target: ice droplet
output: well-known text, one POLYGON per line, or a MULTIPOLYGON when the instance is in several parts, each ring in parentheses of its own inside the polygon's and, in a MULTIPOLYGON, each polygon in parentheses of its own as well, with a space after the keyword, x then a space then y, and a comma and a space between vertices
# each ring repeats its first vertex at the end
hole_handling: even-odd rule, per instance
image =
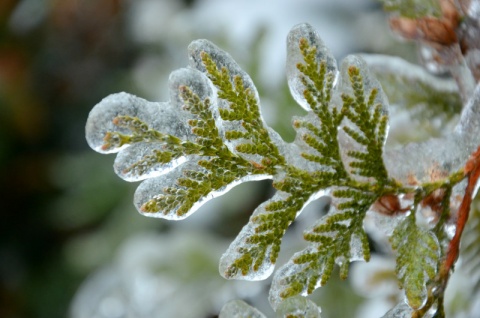
POLYGON ((295 297, 290 297, 281 302, 276 311, 278 317, 294 317, 317 318, 321 318, 321 311, 320 307, 316 305, 313 301, 305 297, 299 296, 293 296, 295 297))
POLYGON ((305 23, 294 26, 289 33, 287 39, 287 62, 286 69, 288 84, 293 97, 299 105, 307 111, 311 109, 304 96, 305 87, 301 80, 302 74, 297 68, 297 63, 304 63, 304 58, 300 50, 299 45, 300 39, 304 38, 308 41, 310 45, 316 47, 316 59, 318 62, 326 60, 327 66, 327 72, 332 72, 336 77, 337 73, 337 63, 331 52, 320 38, 314 28, 308 24, 305 23))
POLYGON ((219 318, 266 318, 266 316, 257 309, 249 305, 245 302, 241 300, 232 300, 225 304, 220 311, 219 318))

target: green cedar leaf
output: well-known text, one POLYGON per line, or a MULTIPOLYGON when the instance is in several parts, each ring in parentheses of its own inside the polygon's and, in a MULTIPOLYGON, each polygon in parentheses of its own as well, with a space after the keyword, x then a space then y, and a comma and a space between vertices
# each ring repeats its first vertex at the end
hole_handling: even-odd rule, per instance
POLYGON ((409 306, 416 310, 422 308, 425 304, 427 297, 427 283, 434 278, 437 272, 437 263, 440 256, 440 245, 435 235, 430 231, 416 226, 414 214, 409 215, 394 231, 391 238, 392 248, 397 251, 397 261, 396 270, 400 283, 400 287, 405 289, 405 292, 409 306))

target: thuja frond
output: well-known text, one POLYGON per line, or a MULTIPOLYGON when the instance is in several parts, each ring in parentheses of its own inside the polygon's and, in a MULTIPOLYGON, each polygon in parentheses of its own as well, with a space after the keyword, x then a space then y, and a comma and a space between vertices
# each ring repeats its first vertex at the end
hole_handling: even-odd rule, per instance
POLYGON ((347 155, 353 159, 349 164, 352 169, 352 173, 363 177, 374 178, 379 183, 384 183, 388 182, 388 174, 384 164, 382 155, 386 137, 388 117, 382 110, 383 105, 374 102, 378 93, 378 88, 372 88, 366 97, 365 89, 359 68, 353 65, 348 68, 348 74, 353 90, 353 96, 345 94, 342 95, 343 104, 342 111, 348 119, 353 123, 353 127, 346 125, 342 127, 346 134, 348 135, 360 145, 366 148, 362 151, 348 151, 347 155))
POLYGON ((363 229, 363 217, 355 212, 332 212, 324 217, 311 229, 304 233, 304 238, 311 243, 309 247, 293 256, 289 262, 278 271, 274 279, 271 297, 275 303, 276 293, 282 299, 301 294, 302 295, 310 294, 317 288, 326 284, 330 278, 335 264, 340 265, 340 276, 343 280, 348 276, 349 263, 353 260, 363 259, 368 261, 370 257, 370 251, 366 234, 363 229))
POLYGON ((235 141, 235 150, 242 154, 253 155, 257 155, 261 158, 259 163, 267 168, 268 172, 273 172, 273 166, 284 164, 284 158, 280 153, 277 146, 273 142, 261 118, 259 107, 255 94, 250 87, 247 87, 240 75, 231 75, 228 69, 224 66, 219 68, 215 62, 206 51, 201 53, 201 59, 208 75, 212 82, 218 88, 218 98, 225 100, 228 103, 228 107, 219 109, 219 114, 222 120, 230 122, 239 122, 231 129, 226 129, 225 134, 226 139, 235 141))
POLYGON ((287 177, 273 183, 274 187, 279 191, 272 199, 259 206, 250 219, 249 223, 242 231, 229 249, 233 252, 227 251, 229 258, 222 262, 224 266, 221 265, 223 275, 228 278, 236 278, 249 275, 262 275, 266 268, 276 263, 280 249, 281 241, 288 227, 294 220, 309 199, 318 189, 318 185, 309 173, 289 166, 287 177))
MULTIPOLYGON (((391 161, 384 162, 384 149, 388 128, 388 102, 380 85, 368 70, 363 59, 351 55, 343 61, 339 71, 335 60, 311 26, 304 24, 295 27, 288 36, 288 81, 293 98, 309 113, 292 121, 298 135, 293 143, 287 144, 263 121, 258 94, 250 78, 228 54, 206 40, 194 41, 189 47, 191 68, 175 71, 170 78, 171 100, 166 103, 152 103, 125 93, 109 96, 92 109, 87 124, 87 141, 93 149, 103 153, 119 152, 115 162, 115 171, 128 182, 146 179, 137 189, 134 200, 137 209, 144 215, 178 220, 188 216, 209 200, 222 194, 241 182, 271 178, 277 191, 271 199, 259 205, 220 261, 220 272, 224 277, 253 280, 265 279, 271 274, 278 257, 282 238, 290 225, 309 202, 325 195, 332 197, 330 211, 303 234, 309 246, 295 255, 275 273, 270 294, 270 302, 279 312, 288 301, 300 305, 298 295, 309 294, 329 280, 335 265, 339 265, 341 278, 347 278, 350 262, 370 259, 370 250, 363 224, 367 211, 403 217, 399 223, 392 222, 391 243, 397 254, 397 273, 410 307, 400 305, 393 309, 422 314, 431 308, 433 302, 426 302, 427 294, 431 295, 444 287, 457 254, 460 233, 457 229, 453 253, 440 250, 450 240, 444 229, 451 218, 450 207, 461 201, 463 212, 467 212, 480 174, 478 153, 462 168, 435 169, 425 164, 407 171, 391 169, 391 161), (417 224, 416 215, 424 208, 435 214, 435 224, 424 227, 417 224), (458 184, 467 177, 468 186, 463 200, 458 200, 458 184), (445 255, 450 264, 442 275, 436 275, 440 261, 445 255), (409 185, 403 185, 389 174, 409 185)), ((319 309, 304 303, 315 312, 319 309)))
POLYGON ((302 140, 310 147, 314 149, 317 153, 302 153, 301 156, 310 161, 315 162, 332 169, 341 178, 345 176, 340 154, 338 140, 338 128, 345 115, 330 104, 332 95, 333 81, 336 74, 331 71, 327 71, 327 60, 318 61, 316 58, 317 51, 315 46, 311 46, 305 38, 301 38, 299 42, 299 48, 305 62, 295 65, 301 74, 300 79, 305 87, 303 94, 305 99, 320 122, 316 125, 306 119, 298 119, 293 122, 294 126, 297 130, 303 128, 305 133, 301 134, 302 140))
POLYGON ((405 293, 410 307, 417 310, 423 307, 427 299, 427 284, 429 280, 433 280, 437 272, 438 262, 440 255, 440 246, 436 236, 431 231, 418 227, 415 221, 415 211, 412 212, 395 230, 391 238, 392 248, 397 251, 397 256, 396 271, 400 281, 400 287, 405 289, 405 293))
POLYGON ((317 48, 308 42, 306 38, 300 38, 298 46, 303 62, 297 63, 298 75, 304 88, 303 97, 312 110, 308 116, 295 120, 294 125, 307 149, 301 157, 320 165, 320 170, 310 174, 313 193, 328 189, 333 197, 332 212, 325 216, 311 229, 304 233, 304 239, 310 243, 305 250, 297 254, 275 274, 270 295, 270 300, 274 307, 284 299, 300 294, 304 295, 312 293, 316 288, 327 283, 336 264, 340 265, 340 277, 346 278, 350 262, 354 260, 370 260, 370 251, 366 234, 363 228, 363 220, 366 213, 377 199, 386 193, 395 191, 396 185, 394 181, 389 179, 382 157, 386 134, 388 117, 381 99, 377 99, 381 87, 377 84, 367 90, 364 86, 364 78, 359 68, 364 65, 354 58, 347 59, 344 65, 349 70, 338 75, 343 84, 339 87, 333 87, 333 80, 337 75, 333 70, 327 71, 327 59, 320 60, 317 55, 317 48), (345 161, 341 154, 344 151, 340 142, 339 127, 357 144, 355 150, 345 151, 350 160, 345 161), (340 94, 342 105, 335 105, 332 100, 334 94, 340 94), (365 178, 357 181, 356 174, 365 178))
POLYGON ((213 191, 217 190, 249 174, 264 173, 261 169, 230 152, 221 139, 211 111, 209 98, 202 101, 188 86, 180 86, 180 96, 184 103, 183 108, 199 118, 188 120, 192 133, 196 136, 195 143, 187 142, 181 143, 173 154, 179 153, 185 155, 194 154, 205 157, 197 162, 199 167, 195 170, 183 170, 183 176, 179 177, 174 185, 163 189, 163 194, 158 194, 140 207, 143 212, 155 213, 159 212, 166 214, 175 211, 178 216, 183 216, 201 199, 213 191))

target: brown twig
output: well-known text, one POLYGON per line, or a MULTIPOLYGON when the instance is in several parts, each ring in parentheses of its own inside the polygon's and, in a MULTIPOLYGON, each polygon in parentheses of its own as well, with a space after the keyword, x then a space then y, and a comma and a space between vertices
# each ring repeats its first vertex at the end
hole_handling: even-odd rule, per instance
POLYGON ((449 273, 457 259, 459 254, 459 250, 460 240, 468 218, 475 188, 480 176, 480 146, 471 156, 467 162, 464 169, 464 173, 468 180, 463 199, 459 208, 457 216, 456 231, 454 236, 450 242, 445 261, 440 272, 441 277, 446 277, 449 273))

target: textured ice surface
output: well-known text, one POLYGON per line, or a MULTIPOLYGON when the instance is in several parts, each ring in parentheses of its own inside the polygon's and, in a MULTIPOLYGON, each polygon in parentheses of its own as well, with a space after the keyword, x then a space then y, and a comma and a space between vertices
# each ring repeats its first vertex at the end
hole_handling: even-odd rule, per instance
POLYGON ((287 38, 287 66, 286 70, 288 83, 291 94, 298 104, 306 110, 311 110, 309 105, 304 96, 305 87, 300 78, 301 78, 302 74, 297 68, 297 63, 304 63, 304 59, 299 48, 299 42, 302 37, 308 40, 309 44, 316 47, 317 53, 316 57, 318 61, 326 60, 327 64, 327 72, 332 72, 336 77, 337 73, 337 64, 335 59, 330 51, 319 37, 316 31, 308 24, 300 24, 292 28, 287 38))
POLYGON ((87 143, 95 150, 102 153, 120 152, 115 161, 115 171, 119 176, 128 181, 136 181, 161 175, 187 160, 182 156, 178 157, 167 163, 159 163, 155 156, 155 151, 163 151, 164 142, 149 136, 136 136, 137 132, 133 132, 130 128, 117 125, 113 122, 119 116, 126 116, 137 118, 151 130, 155 130, 165 135, 171 135, 186 141, 195 141, 195 136, 186 122, 195 117, 183 108, 184 103, 180 96, 180 90, 182 86, 188 86, 202 100, 207 99, 213 100, 213 91, 210 83, 204 74, 192 69, 179 69, 171 74, 169 79, 170 95, 170 101, 166 103, 153 103, 125 93, 114 94, 109 96, 96 105, 91 112, 87 121, 86 130, 87 143), (107 133, 119 133, 123 135, 135 136, 130 144, 126 144, 120 147, 104 147, 107 133))
POLYGON ((266 318, 266 316, 262 314, 259 310, 249 305, 245 302, 241 300, 232 300, 225 304, 221 310, 220 315, 219 313, 219 318, 266 318))
POLYGON ((305 297, 299 296, 295 296, 286 299, 279 305, 276 311, 278 317, 293 317, 316 318, 321 318, 321 309, 314 302, 309 299, 305 297))

